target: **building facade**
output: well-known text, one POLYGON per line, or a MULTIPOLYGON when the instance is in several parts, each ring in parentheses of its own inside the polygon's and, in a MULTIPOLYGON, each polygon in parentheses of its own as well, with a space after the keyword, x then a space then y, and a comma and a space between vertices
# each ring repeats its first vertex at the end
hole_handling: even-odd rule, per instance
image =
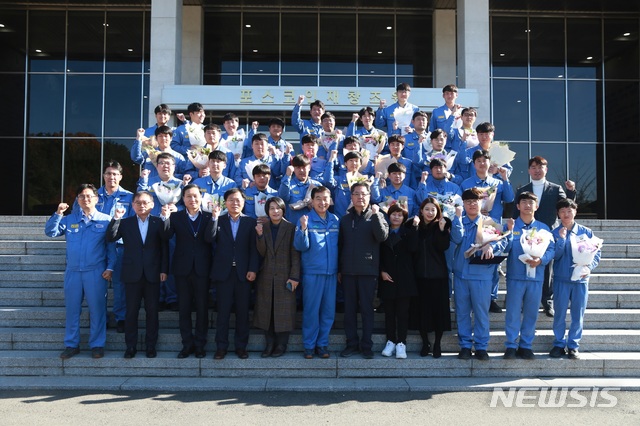
MULTIPOLYGON (((80 182, 101 183, 101 164, 112 157, 125 167, 124 187, 134 190, 138 171, 128 156, 137 128, 153 125, 153 107, 162 102, 181 112, 193 101, 204 103, 209 120, 220 125, 223 114, 234 111, 244 126, 257 119, 265 131, 268 118, 281 117, 290 125, 290 111, 299 94, 324 101, 340 128, 348 125, 352 113, 367 105, 376 108, 380 99, 393 100, 395 85, 405 81, 414 87, 410 101, 428 112, 442 104, 441 87, 451 82, 459 85, 461 104, 479 108, 478 121, 492 121, 496 127, 496 140, 507 141, 517 154, 511 181, 517 187, 528 182, 527 159, 538 154, 550 160, 548 179, 560 183, 568 178, 577 182, 580 214, 601 218, 638 219, 638 200, 621 192, 635 183, 635 155, 639 145, 637 122, 640 118, 640 61, 639 57, 640 5, 626 1, 539 1, 487 0, 369 1, 233 0, 222 3, 211 0, 154 0, 87 2, 74 0, 7 1, 0 4, 0 88, 2 92, 0 142, 9 161, 4 172, 11 180, 0 214, 50 214, 60 201, 71 201, 80 182)), ((297 140, 297 133, 286 131, 288 140, 297 140)))

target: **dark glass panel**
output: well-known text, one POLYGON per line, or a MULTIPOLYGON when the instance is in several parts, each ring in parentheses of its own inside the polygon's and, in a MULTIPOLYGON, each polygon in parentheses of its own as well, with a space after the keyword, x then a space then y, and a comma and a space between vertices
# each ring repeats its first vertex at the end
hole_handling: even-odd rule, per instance
POLYGON ((217 74, 222 72, 235 73, 240 73, 240 60, 241 54, 240 50, 241 42, 241 14, 234 12, 230 13, 220 12, 205 12, 204 25, 204 40, 203 45, 204 49, 203 62, 203 67, 204 73, 212 73, 217 74))
POLYGON ((594 81, 570 81, 568 83, 568 119, 569 141, 590 142, 602 142, 602 83, 594 81))
POLYGON ((144 74, 143 81, 143 98, 142 117, 143 127, 147 127, 150 126, 148 115, 149 107, 149 76, 144 74))
MULTIPOLYGON (((525 184, 529 183, 530 179, 527 171, 528 167, 529 151, 529 143, 523 143, 509 142, 509 149, 516 153, 515 158, 511 163, 513 170, 509 180, 514 190, 514 191, 525 184)), ((497 131, 495 141, 500 141, 504 140, 497 131)))
POLYGON ((2 203, 0 203, 0 215, 22 215, 22 186, 23 164, 23 138, 0 138, 0 145, 4 157, 11 160, 3 162, 3 173, 5 177, 10 178, 12 183, 4 187, 2 195, 2 203))
POLYGON ((601 19, 567 19, 567 78, 601 78, 602 74, 602 54, 601 19))
POLYGON ((368 76, 372 74, 389 75, 394 75, 395 71, 394 56, 395 56, 394 35, 394 20, 393 15, 378 15, 358 14, 358 72, 360 76, 368 76))
POLYGON ((132 162, 130 156, 130 150, 133 143, 133 138, 125 140, 118 139, 104 140, 104 158, 105 162, 111 159, 118 161, 123 166, 123 177, 121 183, 122 187, 135 193, 137 186, 137 182, 139 178, 139 166, 132 162))
POLYGON ((28 135, 34 135, 38 134, 51 136, 55 134, 61 134, 63 127, 64 77, 63 75, 34 74, 29 76, 29 86, 28 91, 29 95, 28 110, 28 135))
POLYGON ((638 219, 638 211, 640 211, 640 197, 633 196, 632 189, 638 180, 638 144, 606 144, 606 169, 607 219, 638 219))
POLYGON ((527 54, 527 22, 526 18, 501 17, 492 17, 492 24, 491 33, 492 54, 493 76, 498 77, 527 77, 527 65, 528 61, 527 54))
POLYGON ((145 72, 150 72, 150 47, 151 41, 150 43, 151 35, 150 37, 151 29, 151 12, 144 12, 144 20, 145 24, 144 31, 144 47, 143 45, 144 53, 144 62, 145 60, 144 68, 145 72))
POLYGON ((25 193, 26 201, 26 213, 30 215, 44 215, 49 216, 54 212, 61 201, 72 204, 75 196, 75 192, 62 199, 61 194, 62 170, 62 138, 47 139, 27 138, 26 177, 25 193))
POLYGON ((640 136, 637 124, 640 116, 640 103, 639 92, 640 88, 638 82, 610 81, 605 81, 605 90, 606 132, 606 142, 633 142, 638 143, 640 140, 640 136))
POLYGON ((242 44, 243 48, 242 57, 243 62, 242 67, 243 74, 260 72, 269 73, 279 73, 279 14, 275 13, 244 13, 243 26, 243 35, 242 44))
POLYGON ((501 140, 513 141, 511 140, 529 141, 529 133, 528 91, 526 80, 505 80, 493 79, 493 111, 494 123, 501 140))
POLYGON ((101 142, 96 138, 89 135, 80 139, 75 138, 71 139, 67 138, 65 142, 64 171, 63 180, 64 184, 63 191, 64 200, 73 199, 80 184, 87 183, 91 183, 98 187, 101 185, 101 142))
POLYGON ((545 141, 566 141, 565 109, 566 107, 565 100, 564 81, 545 81, 531 80, 531 120, 532 126, 531 139, 545 141))
MULTIPOLYGON (((566 158, 566 143, 538 143, 532 142, 531 147, 531 157, 540 156, 544 158, 548 161, 547 174, 546 179, 552 182, 563 185, 567 177, 566 158)), ((525 173, 528 168, 528 163, 525 167, 525 173)))
POLYGON ((315 13, 283 13, 281 17, 282 21, 281 48, 281 72, 285 74, 310 74, 317 75, 318 68, 317 64, 318 58, 318 15, 315 13))
POLYGON ((252 85, 273 86, 278 86, 278 75, 246 75, 246 74, 242 76, 242 85, 252 85))
POLYGON ((82 136, 89 135, 98 137, 101 135, 102 119, 102 75, 69 75, 67 79, 66 122, 65 132, 67 136, 82 136))
POLYGON ((358 87, 395 87, 395 77, 377 77, 373 76, 369 77, 363 76, 358 77, 358 87))
POLYGON ((146 29, 144 25, 142 12, 107 12, 107 19, 106 66, 106 72, 133 72, 140 73, 142 68, 144 34, 146 29))
MULTIPOLYGON (((104 132, 106 137, 130 137, 135 140, 136 129, 140 127, 141 123, 142 79, 140 75, 135 76, 131 75, 107 75, 105 86, 105 103, 104 132)), ((148 109, 144 110, 145 116, 148 109)))
POLYGON ((431 76, 429 77, 416 77, 413 79, 402 77, 402 81, 405 81, 409 83, 413 87, 433 87, 433 77, 431 76), (411 83, 411 80, 413 80, 413 83, 411 83))
POLYGON ((315 76, 293 76, 283 75, 281 78, 281 86, 316 86, 319 79, 315 76))
MULTIPOLYGON (((604 174, 603 150, 602 145, 592 144, 569 144, 569 171, 568 178, 576 183, 578 210, 578 215, 583 217, 586 215, 595 216, 599 218, 604 218, 603 180, 604 174)), ((609 169, 617 173, 617 169, 609 169)), ((610 205, 619 203, 608 203, 610 205)))
POLYGON ((23 72, 25 68, 25 63, 26 41, 27 37, 26 30, 26 13, 23 11, 4 10, 0 18, 0 22, 3 26, 0 29, 0 71, 4 71, 23 72))
POLYGON ((29 70, 39 72, 64 72, 66 19, 64 11, 29 11, 29 70))
POLYGON ((0 117, 4 117, 9 118, 4 120, 0 131, 0 135, 5 136, 22 136, 24 132, 25 78, 25 74, 0 74, 0 92, 5 100, 5 102, 0 102, 0 117))
POLYGON ((556 78, 564 76, 565 52, 564 27, 564 20, 551 18, 531 18, 529 35, 530 41, 530 55, 531 77, 556 78))
MULTIPOLYGON (((432 25, 433 15, 396 15, 396 52, 397 74, 415 75, 424 76, 432 76, 433 72, 433 49, 432 36, 433 32, 432 25)), ((400 81, 407 81, 404 78, 400 81)), ((430 86, 419 86, 422 87, 432 87, 430 86)))
POLYGON ((357 40, 356 29, 356 14, 320 13, 320 74, 356 74, 356 44, 357 40))
POLYGON ((604 42, 605 74, 606 79, 639 79, 639 45, 638 41, 640 28, 637 19, 605 19, 604 42))
POLYGON ((351 87, 356 86, 356 76, 324 76, 320 75, 320 86, 327 87, 335 86, 344 87, 351 87))
POLYGON ((104 48, 104 38, 105 28, 108 24, 105 20, 104 12, 70 11, 68 15, 67 42, 67 70, 70 72, 102 72, 103 68, 104 48))

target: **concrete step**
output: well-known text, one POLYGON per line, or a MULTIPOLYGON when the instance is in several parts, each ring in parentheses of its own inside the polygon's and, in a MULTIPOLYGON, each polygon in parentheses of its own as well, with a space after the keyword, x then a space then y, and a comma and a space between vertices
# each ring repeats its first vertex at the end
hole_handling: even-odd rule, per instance
POLYGON ((165 377, 318 377, 497 377, 632 377, 640 375, 640 353, 621 353, 583 352, 581 360, 551 359, 544 353, 537 354, 535 360, 503 360, 500 353, 490 355, 489 361, 459 360, 454 353, 445 353, 440 359, 420 358, 417 353, 409 352, 407 359, 385 358, 378 354, 371 360, 365 360, 357 356, 349 358, 340 358, 335 350, 330 358, 306 360, 298 352, 290 352, 279 358, 261 358, 258 352, 251 352, 249 359, 239 360, 232 353, 223 360, 213 360, 211 356, 201 359, 189 358, 180 360, 175 358, 175 353, 159 352, 157 358, 147 359, 142 352, 131 360, 124 360, 121 352, 106 351, 104 359, 93 360, 88 352, 84 352, 68 360, 60 360, 58 351, 0 351, 0 374, 8 376, 87 376, 106 377, 110 376, 165 377))
POLYGON ((64 254, 56 254, 54 255, 0 255, 0 270, 11 271, 33 271, 37 270, 46 271, 64 271, 66 264, 66 258, 64 254))
POLYGON ((60 255, 64 256, 66 252, 66 242, 63 240, 52 239, 51 241, 4 241, 0 240, 0 255, 60 255))
POLYGON ((41 288, 62 288, 64 280, 64 271, 28 271, 4 271, 0 270, 0 288, 22 288, 26 287, 41 288))
POLYGON ((615 274, 624 273, 629 273, 640 274, 640 259, 614 258, 606 258, 600 260, 599 264, 595 271, 602 274, 607 273, 615 274))

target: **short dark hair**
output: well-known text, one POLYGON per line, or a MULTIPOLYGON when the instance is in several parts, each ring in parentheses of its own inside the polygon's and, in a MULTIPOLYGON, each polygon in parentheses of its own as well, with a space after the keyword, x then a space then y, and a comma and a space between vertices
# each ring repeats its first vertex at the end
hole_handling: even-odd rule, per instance
POLYGON ((155 107, 154 112, 154 114, 162 113, 166 113, 170 115, 172 114, 172 111, 171 110, 166 104, 162 103, 155 107))
POLYGON ((204 109, 203 105, 197 102, 196 102, 189 104, 187 108, 187 111, 189 114, 194 112, 203 111, 204 109))
POLYGON ((346 145, 353 143, 358 143, 358 145, 361 145, 359 138, 355 136, 347 136, 343 141, 343 146, 346 147, 346 145))
POLYGON ((205 133, 209 130, 211 130, 221 132, 221 128, 216 124, 212 123, 210 123, 203 128, 203 132, 205 132, 205 133))
POLYGON ((401 90, 411 91, 411 87, 408 83, 404 82, 401 83, 396 86, 396 91, 403 91, 401 90))
POLYGON ((442 92, 443 93, 447 92, 451 92, 458 93, 458 87, 454 84, 448 84, 443 87, 442 92))
POLYGON ((325 106, 323 102, 319 100, 315 100, 314 102, 310 104, 309 108, 310 108, 311 111, 315 105, 316 106, 324 110, 325 110, 325 106))
POLYGON ((291 161, 291 165, 295 167, 304 167, 310 165, 310 160, 305 156, 301 154, 297 154, 291 161))
POLYGON ((315 135, 309 134, 305 134, 301 139, 301 145, 307 144, 310 143, 317 144, 318 142, 318 137, 315 135))
POLYGON ((242 198, 246 200, 246 196, 243 191, 236 187, 237 188, 232 188, 228 190, 224 193, 224 201, 226 202, 229 196, 230 196, 237 193, 241 194, 242 198))
POLYGON ((211 151, 208 157, 209 160, 215 160, 222 161, 226 163, 228 159, 226 153, 222 151, 218 150, 211 151))
POLYGON ((472 161, 475 162, 475 160, 482 157, 487 159, 490 160, 491 158, 491 156, 488 150, 478 150, 474 152, 472 157, 472 161))
POLYGON ((112 159, 108 161, 107 161, 104 166, 103 172, 106 172, 106 169, 109 168, 114 168, 118 170, 118 172, 122 174, 123 170, 121 164, 118 162, 112 159))
POLYGON ((283 120, 279 118, 271 118, 268 123, 268 127, 270 127, 273 125, 278 125, 282 127, 283 129, 285 126, 285 124, 283 120))
POLYGON ((403 146, 405 143, 405 137, 401 135, 393 135, 388 138, 388 143, 390 144, 393 142, 398 142, 402 144, 403 146))
POLYGON ((369 192, 370 192, 370 185, 366 182, 361 181, 354 183, 350 188, 350 192, 353 194, 355 190, 359 187, 363 187, 364 188, 369 192))
POLYGON ((271 175, 271 168, 266 164, 257 164, 252 170, 252 174, 255 178, 256 175, 271 175))
POLYGON ((547 166, 548 164, 547 160, 543 157, 539 156, 534 156, 533 158, 529 159, 528 163, 528 167, 530 167, 534 164, 547 166))
POLYGON ((156 158, 156 163, 157 163, 162 159, 169 159, 173 162, 174 166, 176 164, 176 160, 174 156, 171 154, 167 152, 163 152, 159 154, 158 154, 156 158))
POLYGON ((275 203, 285 214, 286 210, 286 205, 283 199, 277 196, 273 196, 275 197, 268 198, 265 203, 265 211, 268 217, 268 212, 271 204, 275 203))
POLYGON ((252 143, 259 140, 261 141, 268 142, 268 137, 263 133, 256 133, 252 138, 252 143))
POLYGON ((492 123, 488 122, 484 122, 479 124, 476 126, 476 132, 479 133, 488 133, 495 132, 495 127, 492 123))
POLYGON ((389 174, 396 172, 406 173, 406 167, 404 164, 397 162, 393 163, 390 163, 387 169, 387 170, 389 174))
POLYGON ((426 112, 422 111, 418 111, 414 113, 412 117, 412 120, 416 119, 418 117, 423 117, 427 119, 428 121, 428 115, 426 112))
POLYGON ((408 211, 398 203, 396 203, 389 207, 389 208, 386 215, 390 217, 393 213, 397 212, 401 212, 403 216, 403 221, 406 221, 408 218, 408 211))
POLYGON ((322 192, 328 192, 331 196, 331 192, 328 187, 322 186, 317 186, 319 187, 314 187, 311 192, 311 198, 313 199, 317 193, 322 192))
POLYGON ((79 185, 76 192, 76 196, 80 195, 85 189, 90 189, 93 193, 93 194, 97 196, 98 194, 97 188, 92 184, 86 183, 79 185))
POLYGON ((324 120, 326 118, 333 118, 335 121, 335 115, 333 113, 329 112, 322 113, 321 120, 324 120))
POLYGON ((154 134, 157 138, 159 134, 167 134, 171 136, 173 136, 173 131, 169 126, 163 125, 164 126, 160 126, 155 129, 154 134))
POLYGON ((150 198, 153 203, 154 199, 154 198, 151 192, 144 190, 140 190, 142 191, 138 191, 134 194, 133 199, 134 202, 140 198, 141 196, 146 195, 150 198))
POLYGON ((461 197, 463 201, 466 200, 478 200, 482 198, 482 191, 478 188, 474 187, 468 189, 463 192, 461 197))
POLYGON ((473 113, 477 118, 477 110, 475 108, 471 107, 466 107, 461 111, 461 115, 463 115, 468 112, 473 113))
POLYGON ((569 198, 563 198, 556 203, 556 210, 559 212, 560 209, 565 208, 569 208, 573 209, 577 211, 578 207, 576 202, 573 200, 569 198))
POLYGON ((430 137, 431 140, 436 139, 442 134, 444 134, 446 137, 446 134, 443 129, 435 129, 435 130, 431 132, 430 137))
POLYGON ((223 122, 224 122, 231 120, 239 120, 237 115, 233 113, 229 112, 230 113, 226 113, 223 117, 223 122))
POLYGON ((532 200, 536 202, 537 205, 538 201, 538 198, 533 192, 525 191, 518 195, 516 202, 516 204, 519 204, 521 200, 532 200))
POLYGON ((344 159, 345 163, 350 160, 355 158, 361 160, 362 162, 362 156, 359 152, 355 151, 351 151, 344 155, 344 159))
POLYGON ((183 187, 181 195, 182 198, 184 198, 186 192, 191 189, 195 188, 196 189, 198 193, 200 193, 200 189, 196 184, 190 183, 183 187))
POLYGON ((369 106, 362 108, 359 112, 359 116, 361 117, 366 113, 367 113, 373 117, 375 117, 375 111, 369 106))
POLYGON ((438 166, 443 167, 446 169, 446 163, 440 158, 435 158, 431 160, 429 164, 430 169, 434 169, 433 168, 438 166))

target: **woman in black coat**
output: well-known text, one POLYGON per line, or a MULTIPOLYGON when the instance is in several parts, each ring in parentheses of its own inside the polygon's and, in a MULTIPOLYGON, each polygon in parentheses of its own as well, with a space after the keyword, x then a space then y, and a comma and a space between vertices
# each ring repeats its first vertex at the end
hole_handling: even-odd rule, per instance
POLYGON ((381 280, 378 285, 378 295, 385 307, 385 327, 388 341, 382 353, 383 356, 391 356, 395 353, 398 359, 406 358, 406 342, 409 317, 410 299, 417 294, 412 262, 412 257, 417 245, 417 233, 413 227, 405 227, 401 225, 407 220, 408 212, 397 204, 390 206, 388 212, 390 231, 387 240, 381 244, 380 254, 381 280))
POLYGON ((444 253, 448 249, 450 242, 451 221, 442 215, 441 209, 436 199, 430 197, 422 201, 419 212, 419 221, 416 227, 418 234, 418 243, 414 258, 414 267, 418 296, 416 303, 418 309, 419 327, 423 342, 423 346, 420 355, 424 357, 428 355, 431 348, 427 332, 435 331, 435 342, 433 348, 433 357, 438 359, 441 355, 441 339, 444 331, 451 331, 451 322, 449 304, 448 271, 444 253))

